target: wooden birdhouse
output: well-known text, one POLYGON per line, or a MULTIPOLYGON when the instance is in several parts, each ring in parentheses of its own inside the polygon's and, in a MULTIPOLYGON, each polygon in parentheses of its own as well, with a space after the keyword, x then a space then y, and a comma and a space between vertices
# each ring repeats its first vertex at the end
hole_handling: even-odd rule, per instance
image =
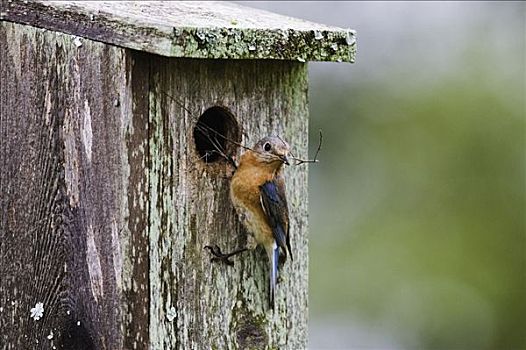
POLYGON ((1 92, 0 141, 0 326, 2 349, 264 349, 301 349, 307 346, 308 237, 307 232, 307 165, 286 167, 285 172, 291 223, 291 242, 296 258, 283 267, 274 310, 268 308, 267 265, 263 250, 257 249, 235 259, 234 266, 214 264, 204 246, 214 243, 229 251, 243 245, 247 238, 229 199, 229 180, 233 170, 226 160, 213 151, 213 142, 195 127, 200 122, 226 138, 215 139, 229 156, 236 157, 244 151, 238 144, 251 146, 264 135, 279 135, 288 142, 297 156, 306 158, 308 141, 307 61, 354 61, 355 43, 354 31, 321 25, 223 2, 148 2, 2 1, 0 34, 1 92))

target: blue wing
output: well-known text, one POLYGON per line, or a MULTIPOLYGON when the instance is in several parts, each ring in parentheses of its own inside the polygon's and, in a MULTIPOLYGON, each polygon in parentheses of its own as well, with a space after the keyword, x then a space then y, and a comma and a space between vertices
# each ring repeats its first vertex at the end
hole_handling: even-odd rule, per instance
POLYGON ((266 182, 260 186, 260 195, 261 203, 267 218, 267 221, 271 227, 277 244, 282 250, 284 259, 286 259, 287 253, 288 252, 293 261, 290 245, 289 224, 289 217, 287 201, 286 200, 284 180, 280 175, 271 181, 266 182))

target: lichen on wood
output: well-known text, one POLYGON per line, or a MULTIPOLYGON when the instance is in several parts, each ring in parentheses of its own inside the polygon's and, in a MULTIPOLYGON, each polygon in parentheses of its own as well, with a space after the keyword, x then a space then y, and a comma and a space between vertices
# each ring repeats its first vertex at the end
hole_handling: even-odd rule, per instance
POLYGON ((174 60, 157 58, 151 63, 152 71, 150 102, 150 155, 151 159, 150 192, 150 248, 155 257, 150 260, 151 302, 151 339, 155 339, 154 348, 173 347, 181 342, 188 348, 263 348, 298 349, 306 346, 307 262, 306 213, 307 207, 306 168, 294 167, 285 169, 290 200, 292 243, 296 258, 285 266, 279 285, 275 311, 269 310, 267 283, 267 258, 263 250, 250 251, 236 258, 234 267, 213 264, 203 246, 216 243, 226 250, 233 250, 246 243, 246 233, 240 226, 229 198, 228 164, 224 161, 208 164, 201 160, 193 143, 193 129, 200 114, 209 107, 217 105, 228 107, 244 132, 243 144, 251 145, 267 134, 279 134, 293 145, 296 153, 305 157, 307 141, 307 126, 306 65, 298 62, 254 61, 174 60), (178 313, 172 322, 167 322, 167 312, 173 304, 178 313))
POLYGON ((354 62, 356 53, 356 34, 354 30, 328 26, 302 20, 225 2, 169 1, 165 2, 51 1, 38 0, 34 1, 12 0, 3 5, 2 15, 5 20, 29 24, 35 26, 59 31, 124 47, 171 57, 223 59, 276 59, 280 60, 354 62))

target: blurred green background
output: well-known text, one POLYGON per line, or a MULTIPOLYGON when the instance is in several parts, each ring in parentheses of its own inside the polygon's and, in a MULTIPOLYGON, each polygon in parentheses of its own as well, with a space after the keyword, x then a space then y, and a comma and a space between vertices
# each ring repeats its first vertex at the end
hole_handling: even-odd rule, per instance
POLYGON ((311 152, 315 151, 318 129, 324 129, 324 143, 320 163, 310 167, 310 330, 309 348, 318 349, 526 349, 526 204, 525 27, 526 5, 520 2, 392 2, 244 2, 245 5, 328 24, 356 29, 358 33, 358 55, 356 64, 310 63, 311 152))

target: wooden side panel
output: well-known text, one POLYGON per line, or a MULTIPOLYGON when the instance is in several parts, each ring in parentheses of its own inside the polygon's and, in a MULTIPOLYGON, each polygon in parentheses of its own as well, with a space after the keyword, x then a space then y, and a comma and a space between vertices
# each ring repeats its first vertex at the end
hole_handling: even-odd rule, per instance
POLYGON ((149 297, 147 227, 147 173, 143 170, 147 165, 147 102, 132 103, 134 85, 141 86, 148 79, 137 75, 132 79, 133 59, 126 50, 70 36, 1 21, 0 26, 1 67, 0 168, 0 276, 0 328, 2 332, 2 348, 13 349, 41 348, 46 349, 117 349, 135 342, 148 343, 148 301, 149 297), (39 321, 30 317, 30 311, 38 302, 43 304, 43 316, 39 321))
POLYGON ((199 157, 194 144, 193 129, 200 114, 210 107, 217 105, 226 107, 235 115, 243 134, 242 143, 250 145, 268 134, 278 134, 289 142, 297 156, 307 156, 307 65, 296 62, 166 59, 158 57, 152 61, 150 108, 150 158, 151 162, 150 189, 150 280, 151 284, 150 335, 152 348, 204 349, 255 348, 301 349, 306 347, 307 281, 307 166, 287 167, 285 172, 291 216, 291 232, 294 261, 287 261, 278 287, 276 309, 272 312, 268 306, 268 269, 266 256, 261 248, 235 258, 235 267, 213 264, 203 245, 217 244, 225 251, 231 251, 246 244, 246 233, 241 227, 229 199, 229 179, 231 172, 225 162, 206 164, 199 157))

